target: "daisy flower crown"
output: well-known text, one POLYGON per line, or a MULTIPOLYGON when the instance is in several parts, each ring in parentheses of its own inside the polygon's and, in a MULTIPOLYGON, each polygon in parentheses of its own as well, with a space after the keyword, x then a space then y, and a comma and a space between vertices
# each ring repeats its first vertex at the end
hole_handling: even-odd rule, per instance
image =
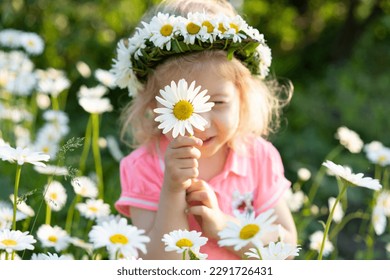
POLYGON ((237 58, 249 69, 252 74, 264 78, 268 75, 271 62, 271 50, 266 44, 263 35, 256 29, 250 26, 238 15, 234 17, 229 17, 222 15, 212 16, 202 12, 188 13, 187 17, 177 16, 163 13, 159 13, 151 19, 150 23, 141 22, 143 27, 138 27, 134 35, 127 39, 119 41, 117 47, 117 56, 113 61, 111 72, 115 75, 116 84, 121 88, 128 88, 129 94, 134 96, 139 88, 145 83, 149 74, 160 64, 168 58, 177 55, 208 50, 223 50, 227 52, 228 59, 237 58))

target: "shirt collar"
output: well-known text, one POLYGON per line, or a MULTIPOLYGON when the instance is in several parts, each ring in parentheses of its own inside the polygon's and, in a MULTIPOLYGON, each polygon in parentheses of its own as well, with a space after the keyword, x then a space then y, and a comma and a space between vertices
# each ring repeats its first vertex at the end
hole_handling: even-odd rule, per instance
POLYGON ((225 162, 224 172, 231 172, 237 175, 242 176, 247 176, 248 170, 248 162, 247 158, 244 153, 237 152, 230 148, 228 157, 226 163, 225 162))

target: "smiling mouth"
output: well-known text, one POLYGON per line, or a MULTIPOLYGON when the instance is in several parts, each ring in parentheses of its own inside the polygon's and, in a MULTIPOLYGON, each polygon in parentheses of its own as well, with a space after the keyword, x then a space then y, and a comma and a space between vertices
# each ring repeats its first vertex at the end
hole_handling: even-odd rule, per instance
POLYGON ((208 143, 213 139, 215 138, 213 137, 207 137, 209 138, 205 138, 203 141, 202 139, 203 143, 203 144, 207 144, 208 143))

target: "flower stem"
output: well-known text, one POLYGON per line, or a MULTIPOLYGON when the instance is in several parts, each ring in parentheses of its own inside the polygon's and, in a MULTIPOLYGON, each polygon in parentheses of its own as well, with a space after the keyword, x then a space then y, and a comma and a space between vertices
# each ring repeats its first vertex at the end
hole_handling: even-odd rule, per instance
POLYGON ((46 215, 45 224, 50 225, 51 219, 51 209, 48 202, 47 204, 46 202, 46 215))
POLYGON ((339 184, 343 184, 340 187, 340 191, 332 208, 327 220, 326 224, 322 241, 321 248, 319 253, 318 260, 322 260, 323 251, 324 249, 327 237, 330 227, 334 212, 338 203, 343 196, 347 189, 347 187, 346 183, 343 183, 338 177, 338 180, 337 180, 339 184))
POLYGON ((76 194, 76 195, 71 204, 68 210, 67 218, 66 219, 65 229, 71 236, 72 224, 74 213, 75 206, 80 200, 80 195, 76 194))
POLYGON ((182 260, 185 260, 186 259, 185 255, 186 255, 187 250, 184 250, 182 254, 182 260))
POLYGON ((51 98, 52 104, 52 109, 55 111, 59 111, 60 109, 58 99, 59 98, 52 95, 51 97, 53 98, 51 98))
POLYGON ((92 124, 92 118, 90 115, 88 122, 85 134, 84 144, 82 153, 80 158, 79 175, 80 175, 84 174, 85 170, 86 163, 90 148, 91 144, 92 124))
MULTIPOLYGON (((311 186, 309 191, 307 205, 311 205, 317 192, 321 182, 325 174, 326 169, 322 164, 321 166, 317 173, 311 186)), ((325 161, 328 160, 332 160, 342 151, 343 147, 344 146, 339 145, 329 152, 327 156, 325 157, 325 161)))
POLYGON ((98 182, 97 181, 98 186, 99 194, 98 198, 103 199, 104 195, 103 172, 102 169, 101 158, 98 144, 99 136, 99 115, 97 114, 93 114, 91 115, 92 119, 92 146, 95 162, 95 166, 98 182))
POLYGON ((257 247, 255 247, 258 254, 260 260, 264 260, 263 259, 260 249, 257 247))
POLYGON ((20 181, 21 171, 22 166, 18 164, 16 170, 15 180, 14 191, 13 211, 12 230, 16 230, 16 218, 17 208, 18 190, 20 181))

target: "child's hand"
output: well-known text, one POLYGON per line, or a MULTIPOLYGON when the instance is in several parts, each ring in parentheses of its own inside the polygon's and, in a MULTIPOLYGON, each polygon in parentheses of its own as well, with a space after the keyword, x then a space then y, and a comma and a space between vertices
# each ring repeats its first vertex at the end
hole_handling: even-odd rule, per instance
POLYGON ((165 168, 163 188, 169 191, 176 192, 185 191, 191 184, 191 180, 199 175, 198 166, 198 160, 201 155, 200 150, 196 147, 199 147, 203 144, 201 139, 195 137, 179 136, 171 141, 167 148, 165 155, 165 168))
POLYGON ((218 232, 222 230, 226 225, 229 218, 220 210, 215 192, 205 181, 201 180, 194 179, 191 186, 187 190, 186 199, 189 205, 188 212, 194 215, 197 220, 200 224, 203 232, 206 236, 210 238, 219 239, 218 232))

